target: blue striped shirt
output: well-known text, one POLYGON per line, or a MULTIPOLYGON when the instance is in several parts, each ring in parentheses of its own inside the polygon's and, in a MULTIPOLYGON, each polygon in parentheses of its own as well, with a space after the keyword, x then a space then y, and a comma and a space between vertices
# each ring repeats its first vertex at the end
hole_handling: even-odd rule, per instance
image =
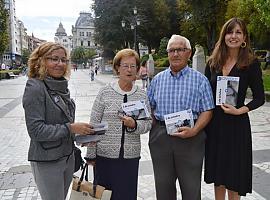
POLYGON ((147 92, 151 107, 154 111, 155 118, 159 120, 164 121, 164 115, 184 110, 191 109, 193 113, 194 119, 197 119, 200 113, 214 108, 214 104, 212 92, 210 84, 208 80, 204 75, 197 71, 187 66, 175 75, 173 75, 171 69, 169 68, 161 72, 155 76, 150 85, 147 92))

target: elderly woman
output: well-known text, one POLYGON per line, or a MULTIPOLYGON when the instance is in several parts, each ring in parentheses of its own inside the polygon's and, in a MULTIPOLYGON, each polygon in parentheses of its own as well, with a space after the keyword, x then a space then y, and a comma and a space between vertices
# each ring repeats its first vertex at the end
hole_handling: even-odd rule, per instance
POLYGON ((91 123, 99 123, 102 121, 108 121, 108 130, 101 138, 100 142, 88 147, 87 153, 87 157, 90 163, 96 165, 96 179, 98 184, 104 186, 112 191, 112 200, 137 200, 137 192, 138 170, 141 146, 140 139, 140 135, 149 131, 151 127, 151 118, 142 120, 136 120, 132 117, 124 115, 124 116, 119 115, 119 111, 123 102, 144 100, 148 109, 150 109, 146 93, 137 86, 133 84, 140 65, 139 55, 134 50, 128 49, 123 49, 117 53, 113 61, 113 66, 115 71, 119 77, 118 81, 108 84, 100 90, 94 102, 91 114, 91 123))
POLYGON ((73 152, 74 142, 74 133, 81 134, 88 134, 93 132, 92 127, 87 123, 74 123, 75 111, 75 105, 73 101, 70 97, 67 80, 70 73, 69 62, 65 48, 59 44, 47 42, 40 45, 31 55, 28 63, 30 70, 23 97, 23 105, 25 112, 25 117, 28 133, 30 137, 30 145, 28 155, 35 181, 41 196, 43 200, 64 200, 67 194, 69 186, 71 182, 74 168, 74 156, 73 152))

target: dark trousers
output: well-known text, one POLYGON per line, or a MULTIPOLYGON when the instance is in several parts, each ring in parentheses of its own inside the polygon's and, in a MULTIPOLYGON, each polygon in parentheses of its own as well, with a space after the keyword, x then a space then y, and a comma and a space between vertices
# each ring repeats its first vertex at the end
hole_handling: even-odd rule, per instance
POLYGON ((137 200, 137 192, 138 176, 139 158, 129 159, 125 159, 121 158, 117 159, 112 159, 101 157, 97 157, 96 164, 96 176, 97 184, 101 185, 108 189, 112 190, 112 195, 111 200, 137 200))
POLYGON ((168 135, 165 126, 159 124, 155 124, 150 131, 149 144, 153 165, 155 181, 156 190, 156 194, 157 200, 177 200, 176 180, 178 180, 180 187, 182 195, 182 200, 201 200, 201 176, 203 159, 204 155, 205 137, 206 137, 204 132, 199 133, 198 135, 191 138, 183 139, 173 136, 168 135))

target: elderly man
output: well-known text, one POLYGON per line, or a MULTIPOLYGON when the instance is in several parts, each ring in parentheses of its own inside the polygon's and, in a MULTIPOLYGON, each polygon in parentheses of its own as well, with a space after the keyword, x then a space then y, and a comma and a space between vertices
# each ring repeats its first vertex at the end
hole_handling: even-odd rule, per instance
POLYGON ((149 144, 154 170, 157 200, 177 200, 176 183, 177 178, 180 185, 183 200, 197 200, 201 199, 201 176, 203 159, 204 155, 205 135, 203 129, 211 119, 214 104, 211 87, 206 77, 188 66, 187 63, 192 54, 190 43, 188 39, 179 35, 172 35, 167 45, 167 49, 170 67, 156 75, 152 81, 148 91, 148 95, 153 115, 153 123, 149 138, 149 144), (186 126, 177 128, 176 132, 172 134, 168 134, 166 130, 166 125, 164 121, 164 116, 170 114, 191 109, 194 121, 194 126, 186 126))

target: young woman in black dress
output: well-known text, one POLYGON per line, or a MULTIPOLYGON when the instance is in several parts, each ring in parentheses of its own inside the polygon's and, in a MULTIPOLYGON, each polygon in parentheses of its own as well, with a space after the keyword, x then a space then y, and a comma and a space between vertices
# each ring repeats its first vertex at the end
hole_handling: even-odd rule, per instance
POLYGON ((224 200, 227 189, 229 200, 238 200, 240 197, 252 192, 252 149, 251 130, 248 112, 255 109, 264 104, 264 90, 263 86, 262 73, 258 62, 253 55, 250 48, 250 42, 246 26, 242 20, 237 18, 232 18, 224 24, 220 34, 219 39, 212 54, 209 59, 205 73, 211 83, 212 88, 215 100, 217 80, 217 76, 228 76, 239 77, 239 87, 237 97, 236 106, 225 104, 218 106, 214 109, 213 117, 206 129, 207 136, 205 162, 205 183, 214 183, 215 189, 215 200, 224 200), (245 102, 245 98, 248 86, 251 88, 253 98, 250 102, 245 102))

